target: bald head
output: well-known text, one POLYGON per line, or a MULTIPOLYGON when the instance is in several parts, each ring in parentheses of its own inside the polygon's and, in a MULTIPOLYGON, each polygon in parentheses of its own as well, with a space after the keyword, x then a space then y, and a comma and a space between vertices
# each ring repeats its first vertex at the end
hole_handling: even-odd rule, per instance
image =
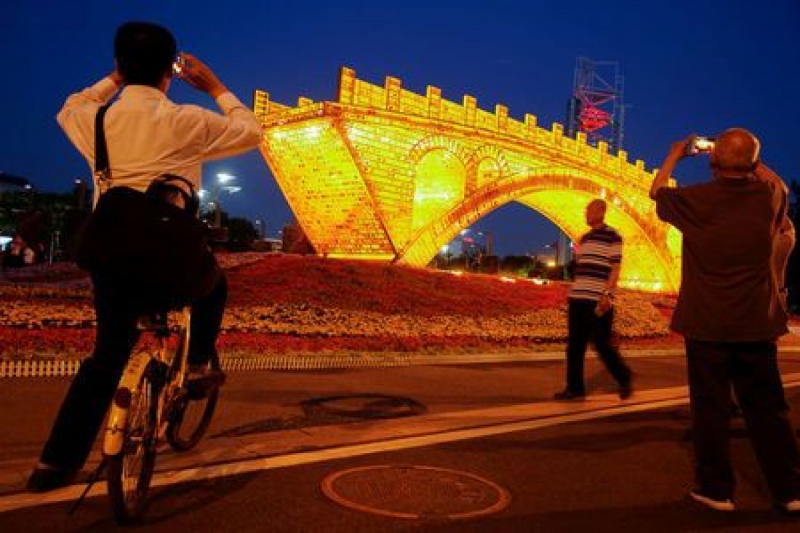
POLYGON ((740 175, 752 171, 759 157, 760 142, 750 131, 740 128, 733 128, 727 130, 717 137, 711 157, 711 163, 715 170, 724 177, 740 175))
POLYGON ((601 199, 594 199, 587 205, 585 215, 587 224, 591 227, 598 227, 603 225, 606 212, 607 205, 605 201, 601 199))

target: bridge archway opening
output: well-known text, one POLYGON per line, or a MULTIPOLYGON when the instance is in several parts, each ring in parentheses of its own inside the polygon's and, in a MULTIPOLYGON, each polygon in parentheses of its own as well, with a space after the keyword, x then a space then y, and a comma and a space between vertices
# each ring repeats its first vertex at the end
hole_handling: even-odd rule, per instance
POLYGON ((498 207, 473 223, 470 227, 470 231, 479 231, 483 233, 483 245, 489 237, 493 246, 491 252, 501 258, 512 255, 517 256, 533 254, 556 241, 560 232, 560 228, 538 210, 520 202, 512 201, 498 207))
MULTIPOLYGON (((629 288, 662 291, 670 288, 664 280, 668 280, 668 273, 660 262, 652 254, 652 243, 649 237, 632 218, 622 204, 617 198, 594 194, 588 191, 570 191, 569 195, 561 191, 538 190, 517 198, 516 202, 537 213, 552 223, 552 232, 557 238, 558 232, 563 232, 571 242, 577 242, 589 229, 585 220, 585 210, 588 203, 599 197, 604 199, 608 206, 605 220, 608 225, 618 230, 623 234, 624 246, 621 276, 621 284, 629 288)), ((680 247, 680 239, 667 240, 670 245, 680 247)), ((567 266, 558 262, 559 266, 567 266)))
POLYGON ((400 263, 420 264, 420 258, 429 261, 443 245, 456 238, 463 229, 478 225, 483 218, 507 204, 517 202, 540 213, 565 233, 570 240, 575 241, 588 230, 585 219, 585 207, 592 199, 603 198, 608 202, 607 223, 618 230, 625 241, 624 258, 620 275, 620 285, 627 288, 660 292, 674 291, 679 281, 674 274, 670 247, 658 244, 664 242, 664 236, 652 232, 648 223, 629 201, 577 172, 568 175, 546 172, 539 172, 488 186, 475 191, 469 199, 458 204, 432 224, 420 230, 409 246, 400 253, 400 263))

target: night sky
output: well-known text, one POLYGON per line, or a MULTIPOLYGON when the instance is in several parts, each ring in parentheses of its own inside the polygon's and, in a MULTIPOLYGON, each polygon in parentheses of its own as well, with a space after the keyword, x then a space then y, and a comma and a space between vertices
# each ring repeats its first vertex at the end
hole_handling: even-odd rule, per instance
MULTIPOLYGON (((477 98, 479 107, 492 111, 497 103, 507 105, 511 116, 521 120, 526 112, 536 115, 542 127, 564 121, 578 56, 617 62, 625 80, 626 123, 624 145, 630 160, 643 159, 648 170, 659 166, 670 144, 694 132, 713 135, 730 126, 745 126, 763 139, 762 158, 787 181, 800 180, 800 0, 633 1, 629 0, 404 0, 400 1, 318 0, 231 0, 227 2, 156 1, 5 0, 0 8, 0 107, 0 171, 28 178, 40 191, 69 191, 75 178, 90 176, 89 168, 56 125, 55 116, 67 95, 91 84, 113 69, 112 41, 117 25, 129 20, 146 20, 164 24, 175 33, 180 49, 194 53, 212 67, 223 82, 249 106, 254 89, 267 90, 275 101, 294 105, 298 96, 334 101, 340 66, 350 66, 360 78, 382 86, 385 75, 400 77, 405 88, 424 94, 427 85, 441 87, 444 99, 460 102, 465 93, 477 98)), ((233 215, 265 220, 271 236, 293 217, 259 152, 206 165, 204 177, 226 172, 237 176, 244 191, 221 199, 224 209, 233 215)), ((556 239, 557 229, 536 212, 509 204, 474 224, 474 228, 493 231, 498 255, 529 253, 556 239)), ((217 109, 209 97, 177 82, 168 93, 173 101, 199 103, 217 109)), ((677 168, 676 177, 686 183, 705 178, 704 162, 696 161, 677 168)))

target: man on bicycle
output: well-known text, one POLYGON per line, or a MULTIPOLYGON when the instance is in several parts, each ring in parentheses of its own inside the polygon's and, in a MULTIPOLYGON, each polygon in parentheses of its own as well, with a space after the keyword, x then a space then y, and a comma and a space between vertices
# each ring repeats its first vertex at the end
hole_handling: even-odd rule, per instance
MULTIPOLYGON (((178 56, 176 41, 168 29, 151 23, 130 22, 118 27, 114 43, 116 70, 93 85, 69 97, 56 118, 71 141, 94 169, 95 159, 95 118, 99 109, 119 92, 119 96, 106 113, 104 124, 113 187, 122 186, 145 192, 153 180, 163 174, 181 175, 199 189, 202 162, 234 155, 256 148, 262 139, 261 125, 253 114, 217 77, 208 66, 191 54, 183 53, 178 56), (193 105, 177 105, 166 96, 174 75, 214 98, 222 114, 193 105), (179 61, 173 74, 176 57, 179 61)), ((91 272, 97 325, 95 347, 92 355, 83 362, 67 393, 37 466, 28 481, 27 487, 30 492, 44 492, 70 484, 87 459, 122 372, 138 336, 137 320, 148 305, 143 287, 132 286, 128 279, 116 272, 97 269, 91 272)), ((192 332, 189 360, 191 365, 202 366, 213 356, 227 297, 227 286, 224 275, 219 275, 208 293, 192 302, 192 332)), ((95 181, 94 200, 96 205, 102 188, 95 181)))

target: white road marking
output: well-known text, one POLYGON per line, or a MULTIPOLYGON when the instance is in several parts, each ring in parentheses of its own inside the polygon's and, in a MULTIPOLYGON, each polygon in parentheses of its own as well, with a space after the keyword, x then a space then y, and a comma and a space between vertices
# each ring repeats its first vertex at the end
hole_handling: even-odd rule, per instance
MULTIPOLYGON (((488 420, 502 416, 518 417, 526 411, 539 411, 538 417, 511 422, 489 423, 478 427, 450 430, 417 436, 388 439, 375 442, 341 446, 306 452, 290 453, 276 456, 243 460, 231 463, 190 468, 154 474, 151 486, 158 487, 194 481, 239 475, 254 472, 386 452, 396 451, 554 426, 574 422, 596 419, 681 405, 688 403, 687 386, 637 392, 633 399, 623 402, 611 394, 593 396, 582 402, 559 403, 551 402, 500 407, 451 413, 461 418, 488 420), (561 414, 543 415, 541 410, 542 406, 553 408, 554 404, 562 407, 561 414)), ((23 508, 76 500, 85 489, 85 485, 75 485, 43 494, 21 493, 0 497, 0 513, 23 508)), ((784 374, 783 379, 785 388, 800 387, 800 373, 784 374)), ((106 494, 106 483, 98 482, 91 490, 87 498, 106 494)))

